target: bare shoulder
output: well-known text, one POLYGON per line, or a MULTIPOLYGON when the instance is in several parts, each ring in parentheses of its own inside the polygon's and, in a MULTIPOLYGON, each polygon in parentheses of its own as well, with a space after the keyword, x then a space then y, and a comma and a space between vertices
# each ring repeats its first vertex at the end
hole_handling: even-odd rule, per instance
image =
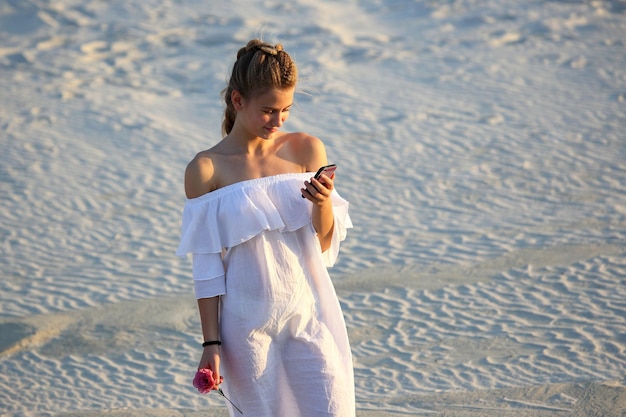
POLYGON ((188 164, 185 171, 185 193, 188 198, 196 198, 212 191, 216 188, 214 184, 215 169, 213 161, 214 157, 210 151, 204 151, 197 154, 188 164))
POLYGON ((297 163, 303 166, 308 171, 315 171, 321 166, 327 164, 327 157, 325 147, 322 140, 312 135, 301 132, 295 132, 287 135, 284 138, 288 143, 290 151, 297 163))

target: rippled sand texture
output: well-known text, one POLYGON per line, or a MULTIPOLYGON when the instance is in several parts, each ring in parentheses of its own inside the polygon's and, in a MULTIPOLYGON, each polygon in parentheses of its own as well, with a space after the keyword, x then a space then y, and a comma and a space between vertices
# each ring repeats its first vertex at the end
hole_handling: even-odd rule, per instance
POLYGON ((183 201, 182 176, 187 160, 219 140, 222 108, 220 96, 237 49, 252 36, 282 42, 299 63, 302 81, 287 129, 307 131, 324 139, 331 161, 338 164, 337 187, 350 202, 354 225, 333 273, 353 344, 359 417, 421 415, 470 416, 620 416, 626 409, 626 67, 626 4, 621 0, 575 1, 365 0, 357 2, 235 0, 222 4, 197 0, 31 1, 7 0, 0 9, 0 416, 226 416, 221 397, 199 395, 190 385, 200 353, 200 333, 188 262, 175 257, 183 201))

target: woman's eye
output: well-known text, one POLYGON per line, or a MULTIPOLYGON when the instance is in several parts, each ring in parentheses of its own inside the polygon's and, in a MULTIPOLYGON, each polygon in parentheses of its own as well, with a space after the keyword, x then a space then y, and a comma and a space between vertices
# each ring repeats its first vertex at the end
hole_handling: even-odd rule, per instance
POLYGON ((264 113, 269 115, 273 114, 277 112, 282 113, 286 113, 290 111, 290 108, 285 108, 287 109, 279 110, 263 110, 264 113))

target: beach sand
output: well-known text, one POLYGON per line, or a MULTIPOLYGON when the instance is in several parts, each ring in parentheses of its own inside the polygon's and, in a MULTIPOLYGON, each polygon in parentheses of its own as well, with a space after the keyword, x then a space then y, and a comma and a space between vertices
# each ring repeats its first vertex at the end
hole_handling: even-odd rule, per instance
POLYGON ((200 331, 188 261, 174 257, 184 200, 182 177, 186 163, 199 151, 219 142, 222 110, 220 95, 238 48, 253 36, 283 43, 299 64, 301 83, 286 130, 304 130, 325 140, 330 161, 338 164, 336 187, 350 202, 354 225, 342 247, 339 262, 331 271, 344 312, 353 350, 358 416, 625 416, 626 412, 626 7, 625 1, 399 0, 257 2, 237 0, 222 4, 193 0, 95 1, 3 1, 0 10, 0 417, 57 416, 227 416, 221 397, 197 394, 191 384, 200 353, 200 331))

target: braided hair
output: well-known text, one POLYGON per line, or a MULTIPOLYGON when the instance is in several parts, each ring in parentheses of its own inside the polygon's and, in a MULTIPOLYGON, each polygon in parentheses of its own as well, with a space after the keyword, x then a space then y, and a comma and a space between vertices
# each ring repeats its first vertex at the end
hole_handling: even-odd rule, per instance
POLYGON ((238 91, 243 97, 247 98, 255 94, 260 94, 268 90, 295 87, 297 79, 297 67, 288 53, 284 51, 281 44, 272 45, 254 38, 248 42, 246 46, 239 49, 236 61, 233 66, 230 80, 227 87, 222 92, 223 97, 226 105, 222 127, 223 135, 229 134, 234 125, 236 113, 231 97, 233 91, 238 91))

